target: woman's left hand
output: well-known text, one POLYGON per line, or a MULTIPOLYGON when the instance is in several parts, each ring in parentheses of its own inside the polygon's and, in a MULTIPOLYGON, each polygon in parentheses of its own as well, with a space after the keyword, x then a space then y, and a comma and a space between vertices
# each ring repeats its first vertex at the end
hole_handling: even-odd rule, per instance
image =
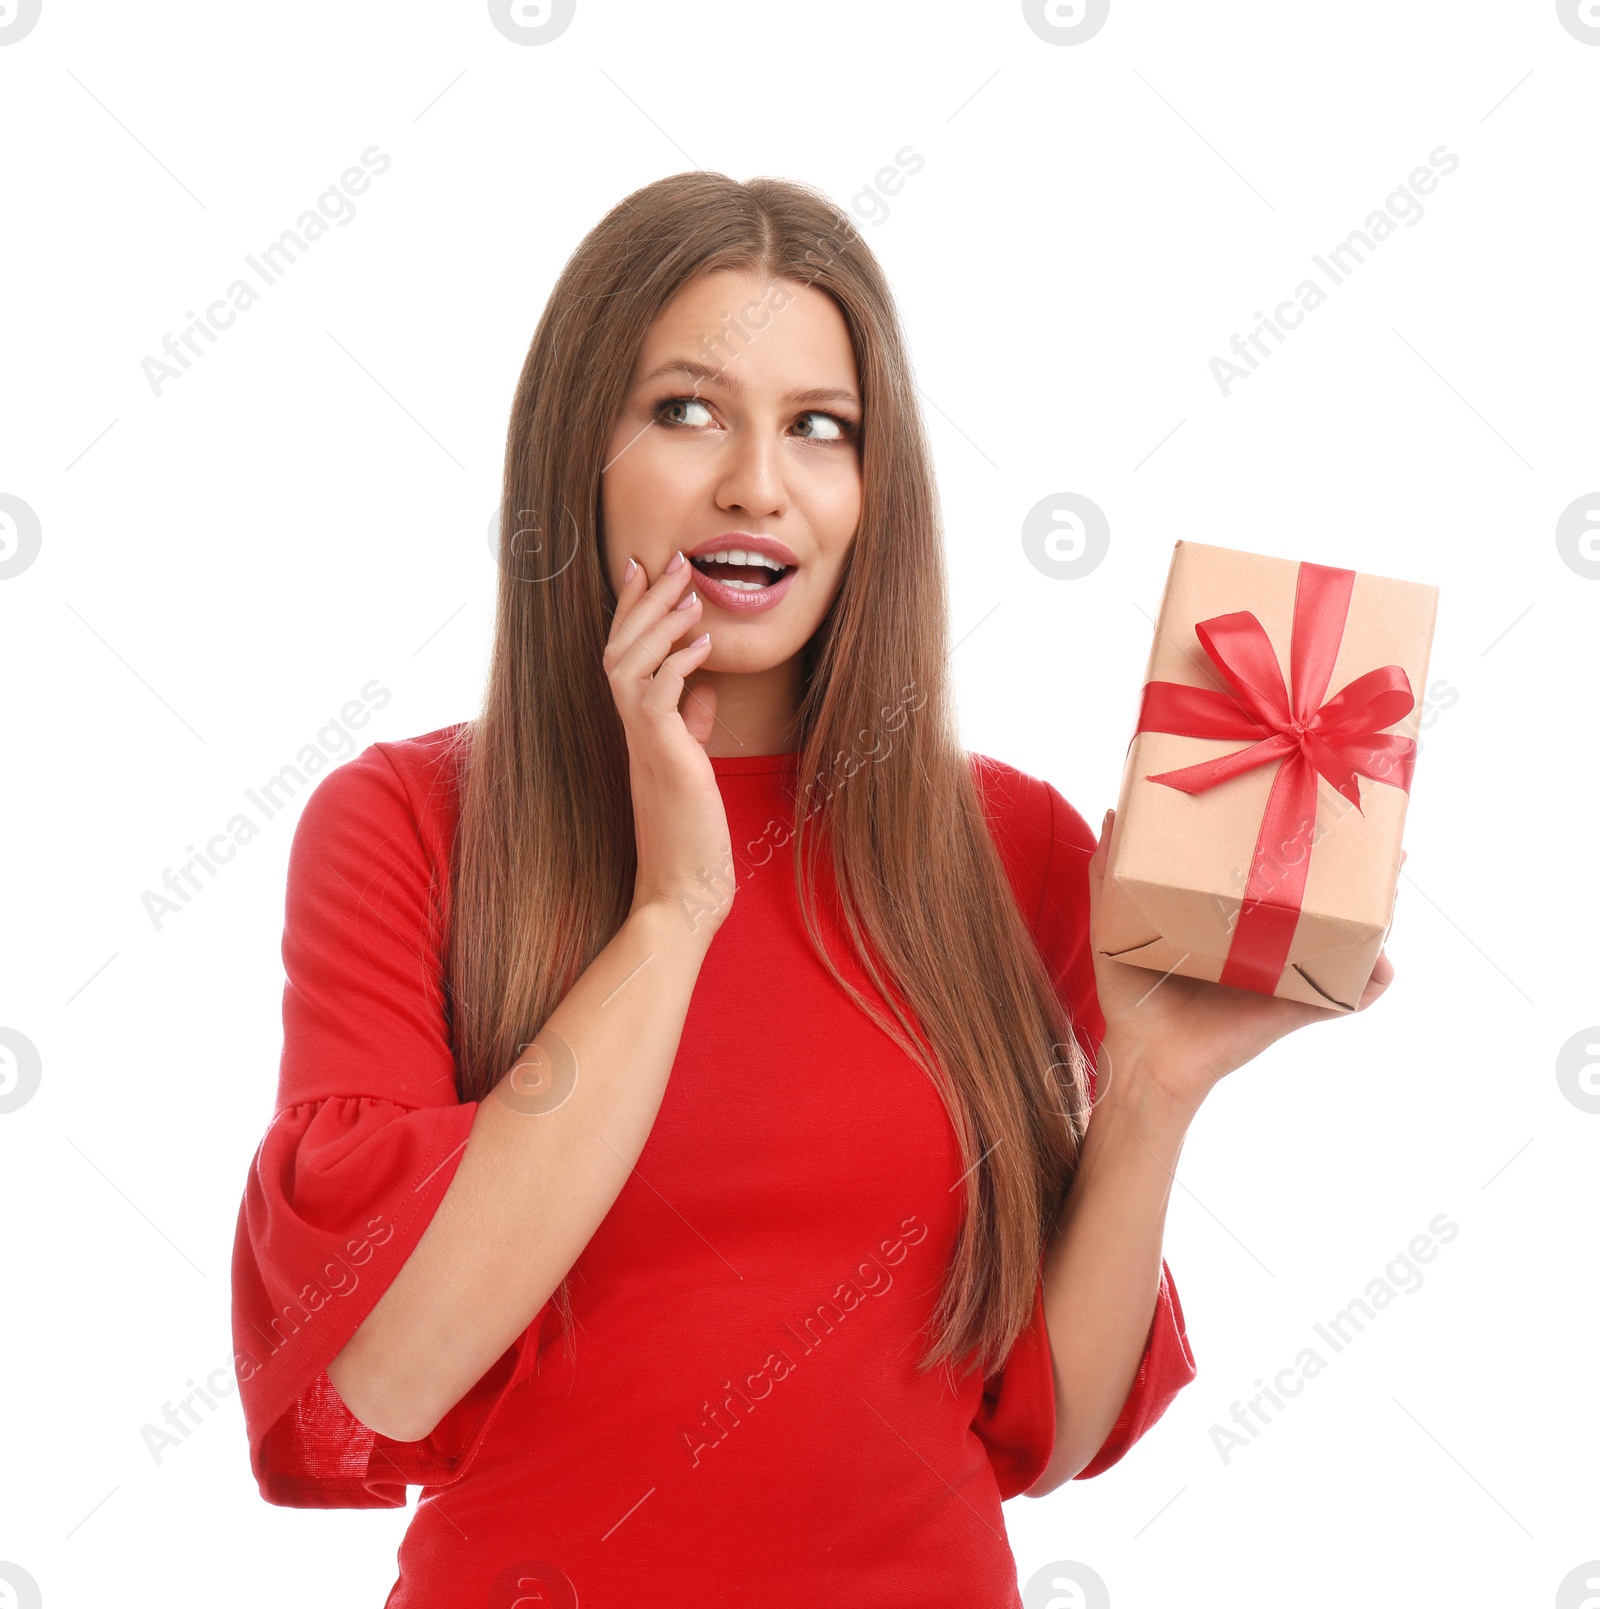
MULTIPOLYGON (((1104 1096, 1120 1067, 1191 1115, 1218 1081, 1286 1034, 1309 1023, 1329 1020, 1334 1014, 1320 1007, 1171 973, 1166 975, 1101 956, 1095 939, 1107 854, 1115 813, 1108 811, 1088 869, 1091 909, 1091 942, 1099 1002, 1107 1023, 1096 1100, 1104 1096)), ((1384 993, 1395 973, 1382 950, 1355 1009, 1365 1010, 1384 993)))

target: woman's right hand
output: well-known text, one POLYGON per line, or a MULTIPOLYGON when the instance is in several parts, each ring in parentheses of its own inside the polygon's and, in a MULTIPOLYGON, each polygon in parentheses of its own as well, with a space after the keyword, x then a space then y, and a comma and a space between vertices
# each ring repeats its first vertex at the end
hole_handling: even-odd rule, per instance
POLYGON ((638 865, 631 911, 653 903, 678 909, 692 931, 710 938, 731 908, 735 887, 729 828, 715 774, 704 747, 715 719, 716 689, 700 686, 680 712, 686 678, 702 663, 710 648, 709 633, 696 640, 702 606, 690 586, 695 570, 686 559, 651 581, 640 562, 623 584, 602 660, 626 731, 638 865))

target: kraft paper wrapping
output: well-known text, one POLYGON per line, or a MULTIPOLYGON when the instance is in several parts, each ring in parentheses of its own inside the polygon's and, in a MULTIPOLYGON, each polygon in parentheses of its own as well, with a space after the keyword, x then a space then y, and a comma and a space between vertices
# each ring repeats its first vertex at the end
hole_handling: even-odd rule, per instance
MULTIPOLYGON (((1282 762, 1275 759, 1194 795, 1145 778, 1242 749, 1248 742, 1145 731, 1134 734, 1126 759, 1097 923, 1099 952, 1159 974, 1171 972, 1216 982, 1221 975, 1274 776, 1282 762)), ((1352 1011, 1371 973, 1392 921, 1408 792, 1361 775, 1359 811, 1319 776, 1306 882, 1289 958, 1274 994, 1336 1011, 1352 1011)), ((1144 679, 1232 692, 1195 634, 1195 622, 1245 609, 1256 615, 1270 638, 1292 698, 1289 656, 1298 562, 1180 540, 1175 546, 1144 679)), ((1416 701, 1410 713, 1382 730, 1417 738, 1438 599, 1437 587, 1358 572, 1324 702, 1362 673, 1394 663, 1404 669, 1416 701)), ((1282 860, 1306 853, 1303 839, 1289 844, 1282 860)))

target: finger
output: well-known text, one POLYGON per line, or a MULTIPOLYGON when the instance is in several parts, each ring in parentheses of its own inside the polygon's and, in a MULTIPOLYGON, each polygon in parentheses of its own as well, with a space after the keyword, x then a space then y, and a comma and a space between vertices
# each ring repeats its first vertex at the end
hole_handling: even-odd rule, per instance
POLYGON ((1087 868, 1087 880, 1090 911, 1091 939, 1092 944, 1099 924, 1099 909, 1102 899, 1109 842, 1115 813, 1108 810, 1103 820, 1100 836, 1090 857, 1087 868))
POLYGON ((1387 956, 1386 951, 1381 949, 1373 970, 1358 1000, 1356 1010, 1363 1010, 1375 1002, 1388 988, 1394 976, 1394 968, 1387 956))
POLYGON ((704 658, 710 646, 710 633, 703 633, 686 647, 666 656, 655 675, 648 683, 640 701, 640 707, 645 713, 658 718, 677 713, 684 690, 686 677, 704 658))
POLYGON ((1115 822, 1115 809, 1108 809, 1103 818, 1101 830, 1090 859, 1091 874, 1097 873, 1103 868, 1115 822))
POLYGON ((650 581, 644 566, 630 553, 625 565, 621 581, 615 592, 616 601, 613 611, 613 631, 618 622, 625 619, 649 587, 650 581))
POLYGON ((615 621, 604 653, 605 669, 618 672, 625 681, 642 682, 655 674, 665 657, 690 628, 698 625, 703 605, 696 592, 686 587, 692 569, 686 564, 677 573, 665 574, 639 599, 627 617, 615 621))
POLYGON ((718 696, 716 687, 707 681, 693 689, 685 692, 681 707, 682 718, 689 732, 702 747, 707 743, 715 723, 715 714, 718 696))
POLYGON ((630 577, 625 569, 624 580, 613 615, 611 637, 616 638, 619 627, 625 627, 637 638, 650 620, 671 607, 692 575, 693 567, 686 559, 676 571, 664 570, 652 581, 645 566, 631 555, 629 562, 636 567, 630 577))

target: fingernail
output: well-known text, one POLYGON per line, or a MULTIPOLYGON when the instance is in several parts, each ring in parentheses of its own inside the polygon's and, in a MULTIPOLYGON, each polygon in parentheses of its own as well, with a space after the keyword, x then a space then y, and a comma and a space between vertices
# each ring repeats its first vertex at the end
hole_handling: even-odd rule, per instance
POLYGON ((676 573, 687 562, 680 549, 669 562, 665 568, 667 573, 676 573))
POLYGON ((634 559, 630 556, 624 574, 624 585, 628 584, 632 579, 638 567, 634 559))
POLYGON ((691 589, 670 612, 680 612, 692 607, 696 598, 695 592, 691 589))

